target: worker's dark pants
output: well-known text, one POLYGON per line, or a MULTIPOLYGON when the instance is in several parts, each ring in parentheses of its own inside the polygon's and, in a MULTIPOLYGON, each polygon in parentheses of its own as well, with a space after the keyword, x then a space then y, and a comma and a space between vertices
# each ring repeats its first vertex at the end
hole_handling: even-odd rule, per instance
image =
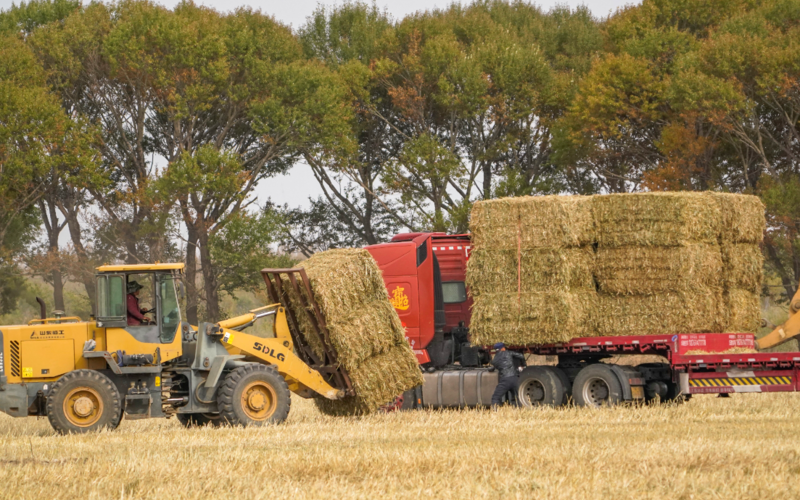
POLYGON ((500 378, 497 386, 492 396, 491 401, 492 406, 499 405, 502 401, 503 396, 510 391, 517 391, 519 378, 516 375, 511 377, 506 377, 500 378))

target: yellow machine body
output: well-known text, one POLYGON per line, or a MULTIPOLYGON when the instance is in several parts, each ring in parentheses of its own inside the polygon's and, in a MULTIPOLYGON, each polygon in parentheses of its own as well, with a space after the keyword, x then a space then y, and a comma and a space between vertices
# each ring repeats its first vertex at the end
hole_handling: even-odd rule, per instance
MULTIPOLYGON (((123 400, 122 411, 127 418, 144 418, 186 412, 196 415, 210 415, 218 410, 212 396, 227 372, 250 363, 273 365, 291 391, 303 397, 342 398, 344 393, 330 385, 323 376, 297 356, 283 307, 278 303, 214 324, 204 323, 197 327, 181 322, 178 297, 184 264, 146 264, 142 265, 108 265, 97 268, 98 315, 88 322, 76 317, 60 317, 31 320, 28 325, 0 326, 0 410, 13 416, 42 415, 47 412, 48 391, 66 375, 81 370, 100 370, 117 388, 123 400), (131 282, 144 276, 151 284, 151 309, 156 316, 139 325, 130 325, 127 315, 129 291, 137 286, 131 282), (274 314, 274 337, 265 338, 240 331, 261 318, 274 314), (175 381, 181 379, 188 388, 182 398, 173 397, 180 387, 175 381)), ((65 413, 76 426, 84 419, 76 408, 91 407, 82 399, 76 406, 65 407, 65 413)))
POLYGON ((100 369, 105 368, 105 362, 97 359, 89 360, 83 357, 83 348, 86 341, 93 338, 99 339, 98 346, 105 344, 105 329, 98 329, 93 322, 78 322, 68 319, 66 321, 50 320, 33 324, 2 327, 5 371, 9 385, 25 382, 54 381, 67 372, 77 369, 88 368, 100 369))

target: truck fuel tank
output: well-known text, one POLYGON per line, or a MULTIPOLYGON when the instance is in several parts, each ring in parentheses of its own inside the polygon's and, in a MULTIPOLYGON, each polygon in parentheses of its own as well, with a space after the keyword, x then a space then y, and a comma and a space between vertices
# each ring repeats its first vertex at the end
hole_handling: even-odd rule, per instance
POLYGON ((457 408, 487 406, 491 404, 491 396, 498 383, 498 375, 496 371, 491 372, 483 367, 474 369, 446 370, 423 374, 424 382, 422 389, 422 406, 432 408, 457 408))

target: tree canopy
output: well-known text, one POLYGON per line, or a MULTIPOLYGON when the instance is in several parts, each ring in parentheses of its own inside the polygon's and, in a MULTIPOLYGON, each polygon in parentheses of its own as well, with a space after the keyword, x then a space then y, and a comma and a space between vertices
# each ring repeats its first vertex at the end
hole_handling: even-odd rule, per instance
POLYGON ((643 190, 710 190, 756 194, 766 203, 769 226, 764 248, 768 267, 791 297, 800 278, 800 54, 800 0, 707 0, 645 0, 599 20, 584 7, 543 9, 520 1, 483 0, 394 19, 373 4, 353 2, 316 9, 296 32, 260 11, 242 8, 225 14, 184 0, 171 10, 147 0, 83 4, 70 0, 33 0, 0 13, 0 254, 9 277, 20 262, 58 288, 63 279, 78 279, 92 296, 91 267, 101 261, 185 260, 190 291, 189 320, 220 318, 220 294, 258 285, 241 275, 269 262, 287 263, 289 253, 308 255, 321 249, 379 243, 401 230, 466 232, 472 202, 500 196, 629 192, 643 190), (258 184, 300 168, 311 169, 322 194, 301 206, 257 205, 254 190, 258 184), (62 229, 68 231, 70 244, 59 243, 62 229))

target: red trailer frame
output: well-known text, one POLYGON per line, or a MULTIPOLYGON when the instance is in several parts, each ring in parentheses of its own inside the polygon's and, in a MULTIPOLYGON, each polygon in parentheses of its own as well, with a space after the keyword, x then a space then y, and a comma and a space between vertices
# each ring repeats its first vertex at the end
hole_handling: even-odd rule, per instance
POLYGON ((567 343, 536 346, 513 346, 513 350, 540 355, 660 355, 667 359, 672 369, 675 383, 680 383, 683 394, 731 393, 736 392, 792 392, 800 390, 800 380, 797 375, 800 368, 800 352, 776 353, 724 353, 729 350, 738 348, 753 349, 755 338, 754 334, 708 333, 692 334, 576 338, 567 343), (695 351, 706 351, 701 354, 695 351))

